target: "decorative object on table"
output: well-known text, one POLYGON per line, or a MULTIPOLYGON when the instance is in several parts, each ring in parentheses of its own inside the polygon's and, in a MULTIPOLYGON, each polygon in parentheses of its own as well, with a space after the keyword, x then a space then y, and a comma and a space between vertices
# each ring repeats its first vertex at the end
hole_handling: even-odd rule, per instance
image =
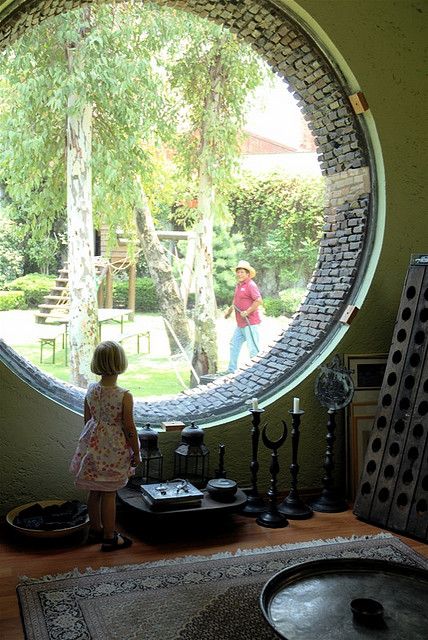
POLYGON ((402 292, 385 372, 380 391, 372 429, 369 437, 354 507, 354 514, 363 520, 428 542, 428 339, 428 255, 418 254, 412 256, 402 292))
POLYGON ((148 484, 162 481, 163 475, 163 456, 158 445, 158 435, 156 431, 150 427, 150 424, 146 424, 143 428, 137 430, 140 446, 140 451, 142 460, 141 464, 137 467, 136 472, 134 477, 136 481, 148 484))
POLYGON ((192 422, 190 426, 185 427, 181 432, 181 441, 174 453, 174 476, 186 479, 200 487, 204 487, 208 479, 209 465, 209 449, 204 443, 204 431, 192 422))
POLYGON ((178 421, 170 421, 166 422, 161 422, 160 424, 160 428, 161 430, 166 432, 175 431, 182 431, 182 430, 185 426, 184 422, 178 421))
POLYGON ((251 481, 252 487, 248 494, 247 502, 242 512, 244 515, 256 516, 262 513, 266 510, 266 502, 259 493, 257 483, 257 479, 259 467, 258 456, 258 450, 260 435, 260 420, 264 410, 259 408, 257 399, 252 399, 252 409, 251 407, 252 421, 251 437, 252 447, 252 458, 250 463, 251 481))
POLYGON ((158 483, 141 486, 141 492, 144 499, 152 510, 161 511, 171 509, 176 509, 181 507, 190 508, 200 507, 203 496, 202 492, 185 479, 179 479, 165 483, 158 483))
MULTIPOLYGON (((62 576, 44 576, 37 578, 20 578, 17 591, 26 638, 41 640, 86 637, 92 640, 106 640, 107 636, 126 639, 130 633, 130 614, 132 610, 132 631, 136 637, 156 639, 165 637, 185 640, 230 640, 243 639, 272 640, 273 633, 262 613, 259 599, 263 587, 274 574, 288 567, 327 558, 381 559, 400 563, 409 567, 428 567, 428 561, 395 536, 383 533, 379 536, 365 536, 351 539, 317 540, 281 545, 254 550, 247 548, 235 553, 218 553, 213 556, 195 555, 194 549, 190 549, 191 557, 171 558, 171 553, 162 560, 84 570, 73 569, 62 576), (144 597, 144 606, 140 606, 142 593, 144 597)), ((401 594, 397 594, 398 604, 392 613, 392 629, 396 619, 402 617, 401 594)), ((189 530, 189 539, 199 542, 204 530, 189 530)), ((330 617, 327 613, 319 622, 327 625, 330 617)), ((402 640, 415 640, 409 635, 403 635, 402 640)))
POLYGON ((299 398, 293 398, 293 409, 289 411, 292 417, 291 444, 292 442, 292 462, 290 466, 291 482, 291 488, 289 493, 278 507, 279 512, 291 519, 309 519, 313 514, 312 508, 303 502, 300 497, 297 489, 298 481, 297 479, 299 470, 298 459, 298 450, 300 435, 299 427, 304 411, 300 409, 300 405, 299 398))
POLYGON ((226 478, 226 472, 224 468, 224 464, 225 446, 224 444, 220 444, 219 447, 219 458, 218 467, 215 472, 215 478, 226 478))
POLYGON ((235 495, 237 491, 237 483, 231 479, 223 478, 217 478, 208 481, 206 488, 208 492, 212 498, 221 502, 227 502, 235 500, 235 495))
POLYGON ((266 447, 272 450, 270 467, 271 479, 270 487, 267 493, 268 497, 268 506, 267 510, 259 515, 256 520, 256 523, 262 526, 273 528, 287 527, 289 523, 286 516, 278 511, 277 504, 277 498, 278 494, 277 487, 277 476, 279 469, 277 451, 285 441, 288 435, 286 423, 283 420, 283 433, 277 441, 271 441, 266 434, 267 426, 265 425, 262 431, 262 440, 266 447))
POLYGON ((26 504, 13 508, 6 516, 6 520, 8 524, 15 532, 25 536, 37 538, 57 538, 69 536, 81 531, 87 527, 89 523, 86 504, 75 500, 70 501, 58 500, 43 500, 26 504))
POLYGON ((310 504, 314 511, 333 513, 345 511, 348 507, 346 500, 334 485, 333 473, 334 467, 334 443, 336 438, 335 433, 336 428, 335 417, 336 411, 344 408, 351 402, 354 391, 354 387, 350 371, 341 365, 339 356, 335 356, 330 364, 321 366, 320 371, 315 383, 315 394, 321 405, 327 408, 328 417, 326 438, 327 442, 324 466, 325 474, 322 480, 323 488, 321 495, 310 504))
POLYGON ((382 559, 346 558, 341 557, 306 562, 284 569, 268 580, 262 591, 260 602, 266 620, 280 638, 316 638, 322 640, 337 638, 357 639, 378 638, 423 640, 427 639, 428 619, 425 608, 428 597, 428 570, 418 567, 412 567, 382 559))

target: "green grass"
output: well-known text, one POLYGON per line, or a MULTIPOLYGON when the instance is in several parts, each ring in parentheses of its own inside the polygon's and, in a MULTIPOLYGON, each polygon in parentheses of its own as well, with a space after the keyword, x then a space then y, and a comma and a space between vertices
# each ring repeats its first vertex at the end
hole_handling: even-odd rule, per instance
MULTIPOLYGON (((128 370, 120 376, 119 382, 121 386, 125 387, 136 397, 171 395, 178 393, 184 389, 177 376, 169 358, 157 357, 144 354, 128 353, 128 370)), ((62 381, 71 382, 69 367, 65 363, 65 352, 61 347, 61 339, 57 339, 57 343, 55 359, 55 364, 52 364, 52 350, 49 346, 43 347, 43 363, 40 362, 40 347, 38 343, 30 345, 14 345, 14 349, 21 355, 44 372, 62 381)), ((189 369, 181 365, 176 368, 186 384, 189 380, 189 369)))

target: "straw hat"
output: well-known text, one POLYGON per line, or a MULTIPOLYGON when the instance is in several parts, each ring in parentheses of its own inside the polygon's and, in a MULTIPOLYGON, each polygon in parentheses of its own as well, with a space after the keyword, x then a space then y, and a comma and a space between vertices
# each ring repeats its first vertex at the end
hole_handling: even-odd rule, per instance
POLYGON ((240 260, 237 266, 235 267, 235 271, 239 269, 244 269, 249 272, 250 278, 254 278, 256 274, 256 273, 255 269, 251 266, 249 262, 245 260, 240 260))

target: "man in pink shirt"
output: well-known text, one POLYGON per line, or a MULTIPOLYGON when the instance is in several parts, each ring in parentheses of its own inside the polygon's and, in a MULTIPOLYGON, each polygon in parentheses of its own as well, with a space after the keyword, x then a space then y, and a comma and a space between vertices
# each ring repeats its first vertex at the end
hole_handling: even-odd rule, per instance
POLYGON ((237 279, 237 284, 234 295, 233 304, 228 310, 224 316, 228 318, 234 309, 237 326, 231 339, 230 346, 230 356, 229 365, 226 373, 231 373, 237 370, 238 366, 238 360, 243 343, 246 342, 249 351, 250 357, 254 357, 259 351, 259 325, 261 320, 258 308, 262 303, 262 298, 259 290, 253 279, 256 273, 253 267, 246 260, 241 260, 235 268, 237 279))

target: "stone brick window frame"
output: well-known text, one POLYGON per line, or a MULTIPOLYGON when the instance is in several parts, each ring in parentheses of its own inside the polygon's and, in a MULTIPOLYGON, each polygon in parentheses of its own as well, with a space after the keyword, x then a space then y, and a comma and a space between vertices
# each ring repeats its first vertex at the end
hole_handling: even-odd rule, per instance
MULTIPOLYGON (((164 421, 181 420, 186 423, 192 420, 206 426, 223 423, 247 413, 246 401, 254 397, 266 404, 292 388, 315 368, 320 352, 326 357, 346 329, 341 321, 343 314, 361 295, 362 282, 367 287, 369 262, 377 252, 373 250, 376 232, 376 183, 375 166, 364 115, 357 115, 350 101, 351 90, 335 62, 323 50, 308 26, 301 18, 267 0, 158 0, 158 4, 182 8, 223 25, 252 45, 278 75, 287 82, 314 137, 320 165, 327 187, 324 227, 316 266, 304 300, 289 326, 269 348, 252 361, 251 365, 236 373, 167 398, 149 401, 138 399, 135 404, 136 421, 139 425, 148 422, 155 426, 164 421)), ((79 0, 18 0, 0 13, 0 46, 4 47, 11 43, 27 29, 48 17, 80 6, 79 0)), ((77 412, 82 411, 84 391, 45 375, 0 340, 0 358, 19 377, 49 398, 77 412)))

